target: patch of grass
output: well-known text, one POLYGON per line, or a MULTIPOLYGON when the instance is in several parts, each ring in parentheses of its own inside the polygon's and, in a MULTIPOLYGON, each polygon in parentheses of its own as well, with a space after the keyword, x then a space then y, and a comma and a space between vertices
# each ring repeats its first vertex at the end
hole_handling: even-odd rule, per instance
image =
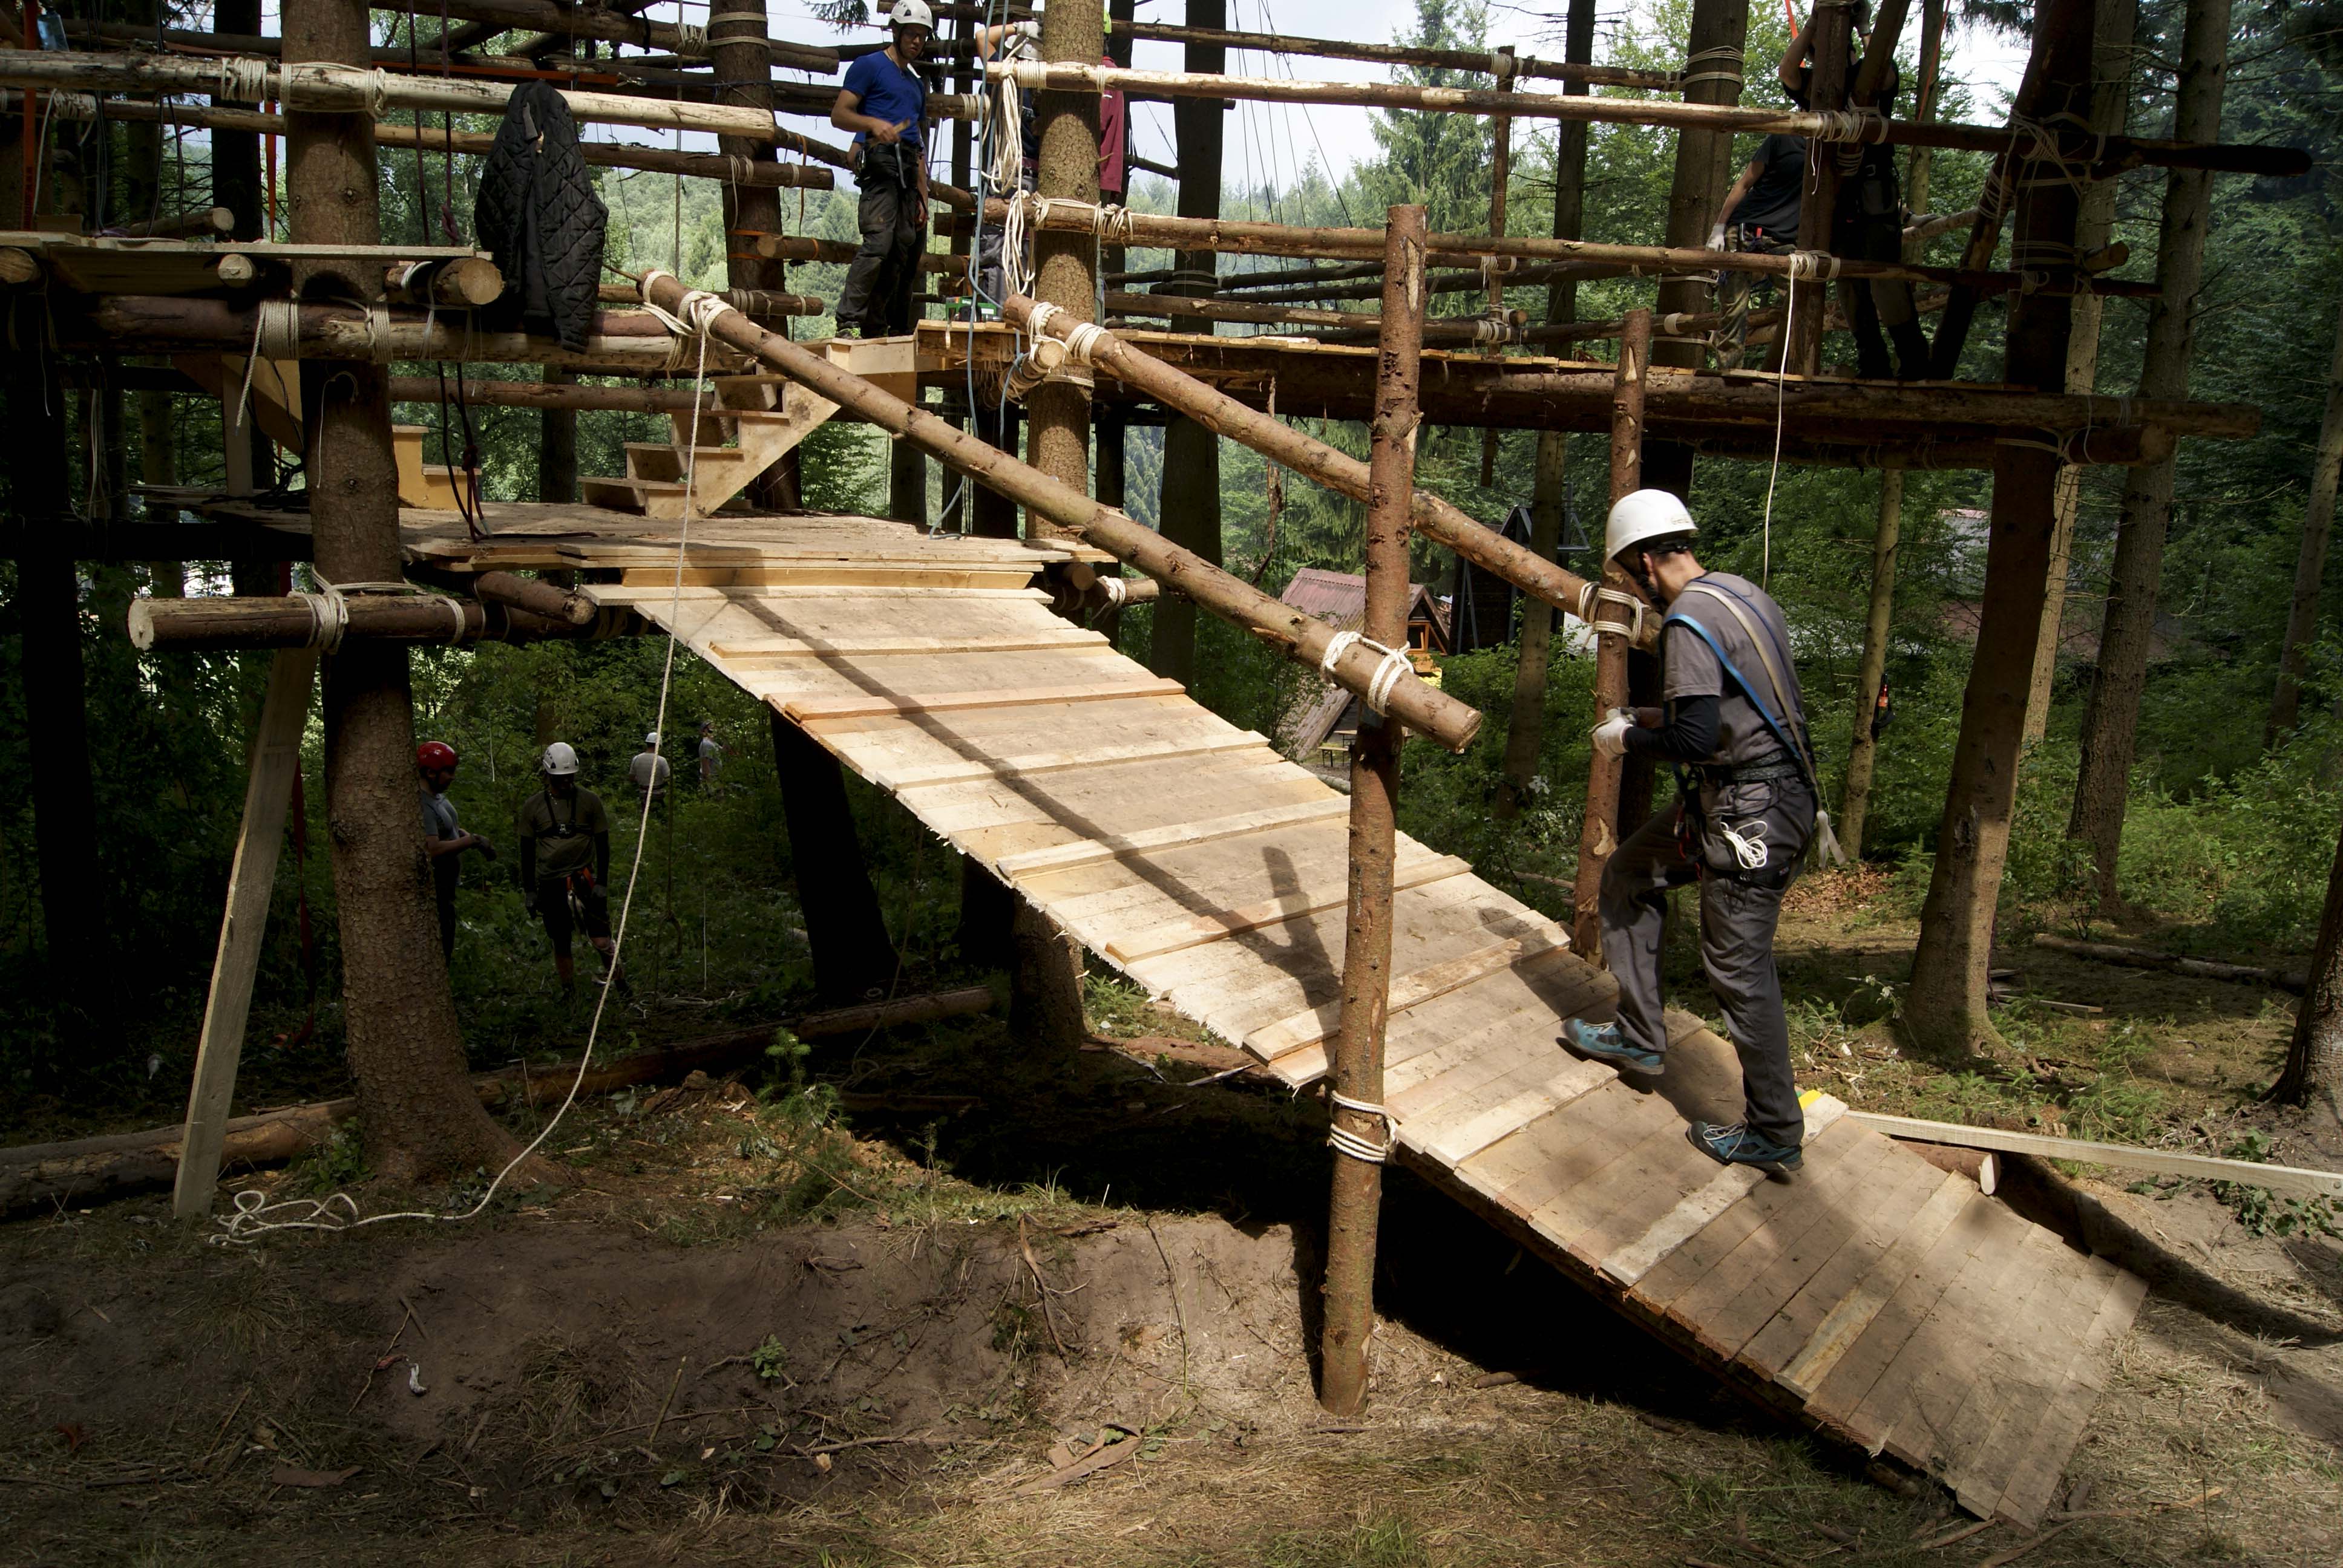
POLYGON ((1403 1519, 1393 1515, 1363 1517, 1345 1529, 1299 1532, 1280 1536, 1270 1543, 1262 1560, 1265 1568, 1430 1568, 1433 1559, 1421 1533, 1403 1519))

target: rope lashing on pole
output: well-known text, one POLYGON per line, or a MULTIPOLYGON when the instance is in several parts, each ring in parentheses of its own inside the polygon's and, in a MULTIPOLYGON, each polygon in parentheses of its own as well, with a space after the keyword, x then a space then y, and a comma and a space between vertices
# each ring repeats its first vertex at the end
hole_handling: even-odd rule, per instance
POLYGON ((1726 81, 1738 89, 1745 84, 1745 57, 1744 49, 1737 45, 1725 45, 1704 49, 1687 56, 1684 74, 1680 79, 1678 85, 1684 90, 1706 81, 1726 81), (1713 60, 1728 64, 1706 70, 1694 69, 1713 60))
POLYGON ((1343 654, 1354 647, 1384 655, 1372 676, 1363 697, 1369 708, 1378 715, 1385 715, 1391 692, 1400 679, 1413 673, 1413 662, 1406 650, 1389 647, 1366 638, 1361 630, 1345 630, 1335 633, 1319 661, 1319 670, 1322 680, 1329 686, 1336 684, 1335 668, 1343 654))
POLYGON ((1337 1124, 1330 1124, 1327 1143, 1339 1153, 1365 1163, 1381 1165, 1387 1162, 1396 1137, 1392 1114, 1384 1105, 1352 1098, 1330 1088, 1327 1093, 1331 1108, 1376 1119, 1382 1123, 1383 1133, 1381 1142, 1372 1141, 1337 1124))
POLYGON ((1594 633, 1626 637, 1632 647, 1644 636, 1644 618, 1650 608, 1639 596, 1603 586, 1598 580, 1590 580, 1584 586, 1573 613, 1594 633), (1627 620, 1601 619, 1599 607, 1605 602, 1625 606, 1630 615, 1627 620))

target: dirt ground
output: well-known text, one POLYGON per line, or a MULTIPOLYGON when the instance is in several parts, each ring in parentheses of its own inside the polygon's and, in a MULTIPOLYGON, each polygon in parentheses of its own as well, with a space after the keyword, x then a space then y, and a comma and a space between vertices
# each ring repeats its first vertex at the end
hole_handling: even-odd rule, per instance
MULTIPOLYGON (((1935 1489, 1866 1473, 1866 1464, 1744 1406, 1439 1197, 1394 1171, 1387 1197, 1370 1410, 1335 1422, 1313 1402, 1311 1362, 1324 1121, 1312 1104, 1241 1080, 1193 1083, 1228 1058, 1126 992, 1102 988, 1092 1015, 1128 1047, 1053 1064, 1023 1060, 991 1021, 814 1057, 810 1079, 634 1092, 580 1104, 548 1142, 575 1173, 569 1186, 499 1197, 478 1221, 277 1232, 241 1248, 175 1226, 161 1196, 0 1226, 0 1563, 56 1565, 308 1560, 368 1563, 1271 1564, 1274 1568, 1456 1564, 2336 1564, 2343 1555, 2343 1267, 2331 1235, 2196 1183, 2127 1191, 2105 1171, 2079 1181, 2188 1265, 2140 1314, 2042 1537, 1966 1520, 1935 1489)), ((1858 896, 1800 909, 1787 939, 1807 1077, 1859 1104, 2101 1130, 2117 1114, 2177 1147, 2261 1135, 2276 1158, 2313 1164, 2317 1140, 2246 1102, 2284 1037, 2260 992, 2024 954, 2022 986, 2109 1011, 2012 1024, 2029 1066, 1966 1086, 1904 1060, 1862 1010, 1901 970, 1910 937, 1858 896)), ((320 1198, 343 1182, 367 1213, 448 1195, 378 1192, 339 1151, 248 1184, 274 1201, 320 1198)))

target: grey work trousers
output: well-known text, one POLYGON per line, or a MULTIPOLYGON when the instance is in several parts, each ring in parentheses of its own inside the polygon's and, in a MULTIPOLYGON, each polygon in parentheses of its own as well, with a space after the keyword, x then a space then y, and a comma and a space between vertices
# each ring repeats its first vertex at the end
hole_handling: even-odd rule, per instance
POLYGON ((928 234, 918 190, 909 180, 920 155, 916 149, 892 146, 864 150, 857 175, 861 186, 857 212, 860 244, 850 264, 835 311, 840 332, 859 329, 865 337, 909 334, 916 315, 911 299, 919 279, 919 258, 925 246, 928 234))
POLYGON ((1687 854, 1678 836, 1683 806, 1656 815, 1626 839, 1605 865, 1600 903, 1604 961, 1619 984, 1616 1019, 1625 1040, 1643 1049, 1664 1052, 1667 1040, 1661 990, 1661 948, 1667 890, 1699 879, 1702 960, 1742 1066, 1746 1124, 1769 1139, 1795 1148, 1803 1140, 1804 1120, 1795 1082, 1774 945, 1781 902, 1813 825, 1815 803, 1803 781, 1737 785, 1708 795, 1713 812, 1743 830, 1753 819, 1765 820, 1769 867, 1755 878, 1713 870, 1687 854))

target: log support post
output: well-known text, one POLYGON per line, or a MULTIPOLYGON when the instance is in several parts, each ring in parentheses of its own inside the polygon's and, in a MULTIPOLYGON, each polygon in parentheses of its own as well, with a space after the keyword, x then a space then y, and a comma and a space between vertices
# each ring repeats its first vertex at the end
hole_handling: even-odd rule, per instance
MULTIPOLYGON (((413 715, 407 648, 395 644, 355 643, 327 663, 323 703, 327 813, 341 931, 348 1052, 374 1169, 397 1181, 447 1171, 506 1165, 514 1147, 469 1091, 461 1034, 430 908, 429 881, 416 812, 413 715)), ((316 569, 326 580, 347 583, 398 580, 403 571, 387 366, 352 363, 315 367, 302 378, 316 569)), ((294 242, 367 246, 380 243, 378 174, 369 114, 303 110, 286 116, 290 220, 294 242)), ((362 0, 311 0, 285 13, 285 54, 293 59, 364 65, 369 56, 369 13, 362 0)), ((319 263, 296 266, 295 293, 304 297, 369 297, 380 276, 361 276, 365 265, 319 263)))
MULTIPOLYGON (((1592 758, 1574 891, 1573 942, 1577 950, 1599 963, 1602 950, 1599 903, 1603 873, 1618 843, 1622 759, 1604 757, 1598 750, 1592 758)), ((1651 338, 1651 311, 1641 307, 1628 313, 1623 325, 1614 383, 1610 451, 1610 504, 1641 487, 1645 377, 1651 338)), ((1629 606, 1606 598, 1594 609, 1597 648, 1594 713, 1597 719, 1628 701, 1629 606)), ((1619 563, 1604 558, 1601 584, 1610 593, 1641 598, 1619 563)))
POLYGON ((794 723, 775 710, 768 715, 793 871, 813 963, 817 993, 829 1005, 857 1003, 889 994, 900 970, 856 834, 840 764, 794 723))
POLYGON ((2318 618, 2318 607, 2338 489, 2338 479, 2343 479, 2343 320, 2338 320, 2328 376, 2324 413, 2313 465, 2284 644, 2280 651, 2278 682, 2264 740, 2266 749, 2292 732, 2298 719, 2301 689, 2318 618))
MULTIPOLYGON (((1812 47, 1808 108, 1818 110, 1842 110, 1846 96, 1852 22, 1849 0, 1816 0, 1811 11, 1812 47)), ((1838 160, 1832 146, 1809 138, 1802 201, 1798 246, 1803 251, 1826 252, 1832 249, 1832 231, 1841 178, 1838 160)), ((1827 285, 1793 280, 1789 286, 1795 318, 1783 365, 1790 373, 1811 377, 1819 371, 1827 285)))
MULTIPOLYGON (((1964 695, 1962 719, 1904 1020, 1916 1045, 1945 1060, 1965 1060, 2000 1042, 1986 1013, 1988 972, 1995 916, 2015 801, 2022 733, 2054 528, 2058 453, 2006 443, 1996 450, 1990 539, 1979 639, 1964 695)), ((2045 0, 2037 8, 2028 85, 2039 86, 2046 113, 2082 115, 2089 108, 2093 0, 2045 0)), ((2024 297, 2013 305, 2004 378, 2023 387, 2051 388, 2062 386, 2071 327, 2071 300, 2045 293, 2024 297)), ((2021 170, 2016 229, 2032 247, 2071 245, 2078 212, 2075 186, 2036 166, 2021 170)))
MULTIPOLYGON (((2083 727, 2080 767, 2067 834, 2090 850, 2097 902, 2109 911, 2121 908, 2117 876, 2141 697, 2154 630, 2161 564, 2175 490, 2176 463, 2168 457, 2127 471, 2094 684, 2083 727)), ((2167 178, 2157 256, 2157 280, 2163 291, 2151 307, 2138 395, 2145 399, 2186 397, 2207 234, 2212 216, 2212 176, 2205 171, 2174 168, 2167 178)), ((2189 0, 2184 25, 2181 65, 2175 99, 2174 136, 2183 138, 2218 130, 2233 10, 2229 0, 2189 0)), ((2039 231, 2018 230, 2027 244, 2013 246, 2012 260, 2020 267, 2042 265, 2039 231)))
POLYGON ((226 905, 192 1084, 174 1193, 174 1215, 182 1220, 206 1218, 210 1211, 290 801, 299 769, 301 747, 318 657, 313 649, 287 649, 275 654, 251 760, 241 825, 231 867, 226 905))
MULTIPOLYGON (((1218 441, 1212 433, 1187 417, 1174 417, 1165 425, 1159 518, 1165 537, 1216 566, 1223 559, 1218 441)), ((1182 98, 1172 106, 1180 176, 1176 213, 1182 218, 1219 219, 1223 135, 1222 106, 1214 100, 1182 98)), ((1153 610, 1149 667, 1158 675, 1192 684, 1196 670, 1197 607, 1187 599, 1167 597, 1153 610)), ((1203 297, 1217 287, 1217 251, 1205 246, 1175 252, 1175 281, 1165 292, 1203 297)), ((1190 42, 1184 45, 1184 70, 1216 75, 1226 67, 1226 47, 1217 43, 1190 42)), ((1227 0, 1187 0, 1185 15, 1189 28, 1224 29, 1227 0)), ((1207 336, 1214 331, 1209 321, 1173 324, 1207 336)))
MULTIPOLYGON (((1511 116, 1493 116, 1489 233, 1493 239, 1505 236, 1513 122, 1511 116)), ((1493 426, 1483 428, 1479 484, 1483 489, 1493 487, 1502 430, 1493 426)), ((1516 51, 1509 45, 1493 51, 1496 91, 1509 95, 1514 88, 1516 51)), ((1501 275, 1492 272, 1488 283, 1488 309, 1491 316, 1502 318, 1504 313, 1504 285, 1501 275)), ((1492 348, 1492 355, 1502 354, 1502 348, 1492 348)))
MULTIPOLYGON (((1396 803, 1402 737, 1398 722, 1369 709, 1364 713, 1352 754, 1347 919, 1339 1021, 1329 1058, 1333 1149, 1322 1346, 1322 1405, 1339 1417, 1356 1414, 1364 1403, 1373 1323, 1373 1287, 1383 1168, 1392 1135, 1390 1121, 1381 1108, 1393 940, 1396 803)), ((1426 226, 1423 206, 1390 207, 1366 529, 1364 635, 1387 648, 1405 648, 1413 479, 1416 445, 1426 226)))
POLYGON ((1877 751, 1873 731, 1885 670, 1887 639, 1891 624, 1905 481, 1902 469, 1882 470, 1879 505, 1872 551, 1872 570, 1865 638, 1859 660, 1856 705, 1839 817, 1833 826, 1848 861, 1859 861, 1877 751))

